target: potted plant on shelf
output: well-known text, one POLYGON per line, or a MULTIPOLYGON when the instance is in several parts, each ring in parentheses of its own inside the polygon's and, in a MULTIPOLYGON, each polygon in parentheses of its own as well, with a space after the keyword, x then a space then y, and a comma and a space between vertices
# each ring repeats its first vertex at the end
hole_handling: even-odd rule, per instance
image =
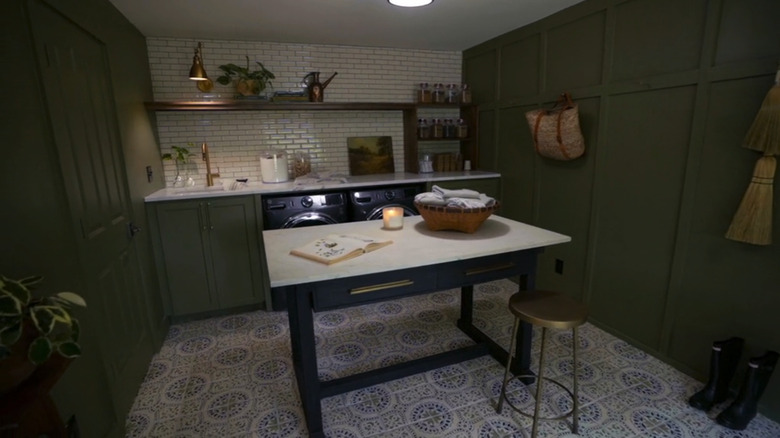
POLYGON ((217 82, 223 85, 227 85, 235 80, 236 90, 243 96, 258 96, 261 92, 265 90, 275 76, 271 71, 267 70, 261 62, 255 62, 259 66, 259 70, 249 70, 249 56, 246 56, 246 67, 242 67, 231 63, 218 66, 223 74, 217 78, 217 82))
POLYGON ((56 355, 69 359, 81 356, 81 348, 78 342, 80 331, 78 320, 72 316, 71 310, 74 306, 87 307, 82 297, 72 292, 59 292, 50 296, 33 296, 30 290, 42 282, 42 277, 36 276, 16 280, 0 275, 0 395, 22 384, 34 371, 37 367, 56 355))
POLYGON ((161 158, 164 160, 170 160, 174 161, 176 169, 176 174, 173 181, 173 187, 190 187, 195 185, 194 179, 190 175, 190 157, 195 154, 189 148, 195 146, 191 141, 185 146, 172 146, 173 153, 168 153, 162 154, 161 158))

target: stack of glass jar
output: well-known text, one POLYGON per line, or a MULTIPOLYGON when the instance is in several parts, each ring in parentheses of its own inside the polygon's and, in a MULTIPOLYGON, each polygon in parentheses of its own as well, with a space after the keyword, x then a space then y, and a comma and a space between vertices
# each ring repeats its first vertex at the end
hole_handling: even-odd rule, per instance
POLYGON ((456 120, 452 119, 443 119, 435 118, 431 119, 429 124, 428 119, 422 118, 418 118, 417 135, 418 139, 445 139, 452 138, 463 139, 468 138, 468 126, 464 119, 460 118, 456 120))
POLYGON ((469 104, 472 102, 471 90, 467 84, 462 84, 460 87, 456 84, 451 84, 445 85, 441 83, 435 83, 431 86, 427 83, 420 83, 417 92, 417 103, 446 103, 469 104))

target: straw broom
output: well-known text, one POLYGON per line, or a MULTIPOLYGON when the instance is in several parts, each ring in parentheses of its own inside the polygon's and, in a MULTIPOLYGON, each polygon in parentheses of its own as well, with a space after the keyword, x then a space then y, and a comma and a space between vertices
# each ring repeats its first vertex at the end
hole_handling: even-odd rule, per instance
POLYGON ((771 245, 772 239, 773 181, 776 168, 776 158, 770 155, 765 155, 756 162, 752 179, 727 231, 725 237, 729 239, 759 245, 771 245))
POLYGON ((725 237, 729 239, 759 245, 768 245, 772 243, 773 182, 776 169, 776 160, 773 155, 780 154, 780 69, 775 77, 775 84, 769 91, 763 102, 755 119, 749 130, 743 143, 743 147, 763 152, 764 156, 759 159, 755 166, 751 182, 738 208, 726 233, 725 237))

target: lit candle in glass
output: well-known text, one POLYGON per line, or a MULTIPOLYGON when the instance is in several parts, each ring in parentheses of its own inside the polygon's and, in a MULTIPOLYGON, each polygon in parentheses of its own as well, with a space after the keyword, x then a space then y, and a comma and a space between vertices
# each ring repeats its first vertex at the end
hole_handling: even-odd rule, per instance
POLYGON ((383 225, 384 229, 391 230, 395 230, 403 228, 403 222, 404 212, 402 207, 386 207, 382 209, 383 217, 383 225))

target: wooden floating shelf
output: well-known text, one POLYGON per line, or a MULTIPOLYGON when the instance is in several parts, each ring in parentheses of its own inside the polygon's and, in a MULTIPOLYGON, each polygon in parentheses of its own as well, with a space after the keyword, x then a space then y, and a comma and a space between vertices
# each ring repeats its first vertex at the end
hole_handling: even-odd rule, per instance
POLYGON ((456 109, 471 106, 451 103, 437 103, 371 102, 275 102, 260 100, 251 100, 246 100, 183 101, 171 101, 145 102, 145 106, 148 110, 161 111, 286 111, 315 111, 319 110, 328 111, 340 110, 347 111, 379 111, 386 110, 390 111, 405 110, 411 110, 417 108, 449 108, 456 109))
POLYGON ((340 110, 347 111, 376 111, 387 110, 391 111, 404 110, 412 110, 416 108, 415 103, 406 103, 388 102, 384 103, 364 102, 333 102, 277 102, 246 100, 225 100, 221 101, 172 101, 146 102, 145 105, 148 110, 161 111, 280 111, 336 111, 340 110))

